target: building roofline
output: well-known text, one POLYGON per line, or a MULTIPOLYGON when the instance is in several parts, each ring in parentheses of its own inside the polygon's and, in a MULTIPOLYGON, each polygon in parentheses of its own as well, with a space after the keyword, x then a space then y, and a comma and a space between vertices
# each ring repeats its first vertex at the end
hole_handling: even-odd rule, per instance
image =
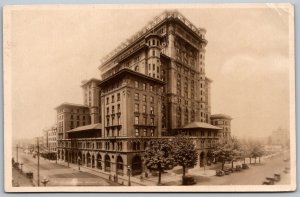
POLYGON ((83 80, 81 83, 81 87, 85 86, 86 84, 92 81, 94 81, 98 83, 102 81, 99 79, 93 78, 91 78, 87 80, 83 80))
POLYGON ((107 83, 114 78, 118 76, 120 76, 126 74, 126 73, 132 75, 137 76, 141 78, 147 79, 147 80, 155 82, 161 85, 165 85, 166 84, 165 82, 151 77, 138 72, 132 70, 127 68, 124 68, 120 70, 116 73, 103 80, 99 83, 99 87, 100 86, 107 83))
POLYGON ((80 107, 84 108, 88 108, 89 107, 85 105, 72 103, 65 102, 61 104, 54 108, 54 109, 58 109, 60 107, 65 106, 80 107))
POLYGON ((213 80, 207 77, 205 77, 205 81, 206 80, 211 83, 213 82, 213 80))
POLYGON ((217 118, 228 119, 232 120, 233 118, 228 115, 224 114, 214 114, 209 117, 213 118, 217 118))
POLYGON ((165 21, 172 19, 179 21, 187 27, 196 35, 199 37, 201 31, 205 33, 206 33, 206 29, 204 28, 198 28, 177 10, 165 10, 160 14, 155 17, 142 28, 136 33, 124 42, 123 42, 111 52, 107 55, 101 60, 101 64, 98 67, 99 70, 109 62, 113 59, 132 46, 139 40, 150 33, 151 35, 151 31, 156 28, 160 25, 165 21))

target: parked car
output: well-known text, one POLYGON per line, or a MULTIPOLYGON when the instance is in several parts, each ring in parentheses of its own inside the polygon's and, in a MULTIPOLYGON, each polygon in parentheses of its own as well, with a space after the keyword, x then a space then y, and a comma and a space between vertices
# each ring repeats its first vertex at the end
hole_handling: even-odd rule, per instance
POLYGON ((242 167, 240 165, 236 165, 236 171, 241 171, 242 167))
POLYGON ((189 176, 184 176, 183 179, 183 185, 192 185, 196 184, 196 182, 194 178, 195 177, 189 176))
POLYGON ((228 175, 233 172, 231 168, 227 168, 225 169, 224 170, 224 174, 227 175, 228 175))
POLYGON ((246 164, 242 164, 242 169, 249 169, 249 166, 246 164))
POLYGON ((216 170, 216 176, 224 176, 225 174, 223 170, 216 170))

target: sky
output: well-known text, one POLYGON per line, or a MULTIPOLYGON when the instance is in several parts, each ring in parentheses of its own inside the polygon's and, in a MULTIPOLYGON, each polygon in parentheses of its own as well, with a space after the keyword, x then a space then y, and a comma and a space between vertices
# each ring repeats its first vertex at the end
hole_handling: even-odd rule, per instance
MULTIPOLYGON (((116 9, 103 9, 99 6, 88 6, 74 7, 49 8, 17 9, 11 12, 11 17, 8 27, 11 36, 10 49, 11 88, 12 118, 12 133, 14 138, 28 138, 42 135, 43 128, 53 125, 56 121, 56 112, 54 108, 64 102, 83 103, 83 93, 80 86, 81 81, 94 77, 100 79, 100 74, 97 68, 100 64, 100 60, 119 45, 143 27, 152 19, 161 13, 167 7, 137 9, 120 7, 116 9)), ((289 13, 287 9, 267 7, 255 8, 229 8, 213 7, 198 8, 192 6, 177 9, 196 26, 207 29, 206 37, 208 41, 205 60, 207 76, 213 80, 211 93, 212 113, 224 113, 232 116, 232 134, 239 137, 265 137, 278 127, 289 128, 290 81, 289 70, 291 69, 289 49, 289 13)))

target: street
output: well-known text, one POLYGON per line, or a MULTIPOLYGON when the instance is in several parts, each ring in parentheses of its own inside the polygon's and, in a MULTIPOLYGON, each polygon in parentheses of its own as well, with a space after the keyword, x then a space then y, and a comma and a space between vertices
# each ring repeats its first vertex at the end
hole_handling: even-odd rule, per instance
MULTIPOLYGON (((190 175, 194 177, 197 185, 262 185, 263 181, 265 181, 266 177, 273 177, 275 173, 281 174, 281 181, 275 184, 285 185, 290 184, 290 173, 285 174, 283 171, 286 167, 290 167, 290 163, 283 161, 286 156, 282 155, 278 155, 271 158, 266 159, 262 160, 261 164, 253 164, 249 165, 249 169, 242 170, 241 172, 236 172, 221 177, 215 176, 214 169, 220 169, 219 164, 215 166, 206 166, 207 174, 212 171, 211 176, 203 176, 203 168, 196 167, 188 171, 187 175, 190 175)), ((182 177, 182 172, 181 167, 177 166, 177 167, 173 169, 162 175, 162 184, 170 186, 173 185, 181 185, 182 177)), ((151 177, 150 180, 157 183, 157 177, 151 177)), ((227 165, 230 166, 230 164, 227 165)))
MULTIPOLYGON (((53 161, 45 160, 44 158, 40 158, 40 186, 44 186, 41 182, 45 177, 48 181, 47 186, 110 186, 114 184, 101 177, 85 172, 79 171, 76 169, 69 168, 63 165, 57 164, 53 161)), ((34 176, 34 182, 36 186, 38 181, 37 172, 37 157, 33 159, 32 155, 23 153, 22 151, 19 151, 19 159, 18 157, 19 162, 23 164, 22 168, 24 172, 33 172, 34 176)), ((19 186, 27 186, 23 180, 19 180, 19 186)), ((18 176, 12 177, 16 180, 18 180, 18 176)))
MULTIPOLYGON (((265 181, 266 177, 273 177, 274 173, 281 174, 281 180, 275 184, 290 184, 290 173, 284 173, 283 171, 286 167, 290 167, 289 161, 284 161, 288 153, 284 154, 281 154, 267 158, 261 159, 261 163, 253 164, 249 165, 249 169, 242 170, 241 172, 236 172, 220 177, 215 176, 215 170, 220 168, 219 164, 210 166, 206 166, 206 170, 204 172, 204 168, 196 167, 188 171, 187 175, 190 175, 194 177, 197 185, 262 185, 263 181, 265 181)), ((106 179, 101 177, 94 173, 90 173, 90 171, 78 171, 77 167, 71 164, 69 169, 65 164, 56 164, 55 161, 50 161, 40 157, 40 183, 45 176, 49 181, 46 186, 111 186, 116 184, 111 182, 106 179)), ((28 172, 30 171, 34 173, 34 182, 37 186, 37 158, 33 158, 32 155, 19 152, 19 162, 23 163, 23 171, 28 172)), ((181 167, 178 166, 173 169, 168 171, 162 175, 162 185, 172 186, 177 185, 181 185, 182 175, 181 167)), ((24 178, 13 171, 14 180, 18 182, 20 186, 31 186, 24 178)), ((156 185, 157 181, 157 176, 150 176, 141 182, 142 185, 156 185)), ((136 177, 132 177, 132 181, 139 182, 141 181, 136 177)), ((39 185, 43 187, 43 184, 39 185)))

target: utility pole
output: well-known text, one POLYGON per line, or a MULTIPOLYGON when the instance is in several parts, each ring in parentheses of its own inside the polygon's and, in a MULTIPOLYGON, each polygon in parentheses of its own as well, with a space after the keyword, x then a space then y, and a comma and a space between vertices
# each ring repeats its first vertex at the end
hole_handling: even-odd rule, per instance
POLYGON ((40 177, 39 172, 39 155, 40 157, 39 152, 39 138, 37 138, 37 152, 38 150, 37 154, 38 158, 37 157, 38 161, 38 167, 37 165, 38 169, 37 175, 38 173, 37 177, 38 187, 40 186, 39 179, 39 175, 40 177))
POLYGON ((18 148, 19 148, 17 143, 16 150, 16 158, 18 164, 18 148))

